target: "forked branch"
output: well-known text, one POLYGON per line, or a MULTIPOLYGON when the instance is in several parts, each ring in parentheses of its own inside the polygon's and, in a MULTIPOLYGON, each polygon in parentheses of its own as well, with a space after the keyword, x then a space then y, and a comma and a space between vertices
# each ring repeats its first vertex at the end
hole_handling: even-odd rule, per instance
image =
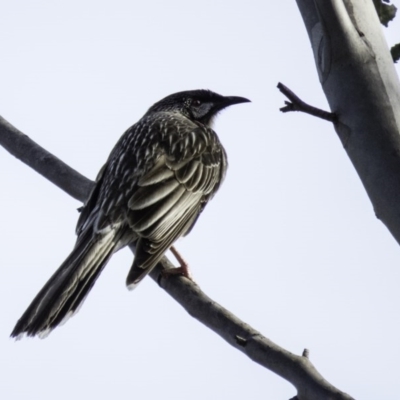
POLYGON ((297 111, 303 112, 328 121, 335 123, 337 122, 337 118, 336 114, 329 112, 323 110, 310 105, 304 102, 287 87, 281 83, 278 83, 277 88, 291 101, 285 101, 285 107, 280 108, 280 111, 286 113, 286 112, 297 111))

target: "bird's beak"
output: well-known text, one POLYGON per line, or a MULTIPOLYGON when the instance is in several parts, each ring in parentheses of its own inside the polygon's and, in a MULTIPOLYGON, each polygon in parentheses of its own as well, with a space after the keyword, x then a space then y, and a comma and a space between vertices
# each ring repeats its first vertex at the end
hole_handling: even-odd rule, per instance
POLYGON ((237 104, 249 102, 252 102, 246 98, 242 97, 234 96, 225 96, 222 102, 224 108, 232 105, 237 104))

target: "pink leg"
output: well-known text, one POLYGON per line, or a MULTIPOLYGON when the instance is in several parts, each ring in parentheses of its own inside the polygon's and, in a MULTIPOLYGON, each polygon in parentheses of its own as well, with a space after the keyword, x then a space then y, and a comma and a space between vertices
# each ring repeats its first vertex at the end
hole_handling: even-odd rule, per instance
POLYGON ((168 269, 165 269, 162 273, 163 277, 167 278, 171 275, 181 275, 191 280, 193 280, 191 272, 188 264, 183 258, 174 246, 171 246, 170 250, 180 265, 180 267, 168 269))

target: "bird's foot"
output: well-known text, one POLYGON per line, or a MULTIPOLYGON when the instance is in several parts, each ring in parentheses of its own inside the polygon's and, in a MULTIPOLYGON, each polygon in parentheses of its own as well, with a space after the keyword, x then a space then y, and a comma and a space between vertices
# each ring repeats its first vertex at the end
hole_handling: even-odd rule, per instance
POLYGON ((181 267, 166 269, 162 271, 162 277, 167 278, 172 275, 180 275, 185 277, 193 281, 193 276, 191 272, 188 264, 179 253, 174 246, 171 246, 170 250, 171 252, 179 263, 181 267))
POLYGON ((180 266, 180 267, 164 269, 161 273, 163 278, 168 278, 173 275, 178 275, 186 277, 188 279, 193 281, 193 278, 190 270, 188 266, 187 265, 185 266, 180 266))

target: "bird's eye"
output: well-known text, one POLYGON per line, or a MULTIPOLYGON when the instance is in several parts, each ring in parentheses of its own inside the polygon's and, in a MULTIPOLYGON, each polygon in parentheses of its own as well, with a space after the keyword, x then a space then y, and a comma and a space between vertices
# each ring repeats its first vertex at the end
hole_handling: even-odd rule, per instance
POLYGON ((198 100, 194 100, 192 104, 193 105, 197 107, 201 105, 201 101, 197 99, 198 100))

